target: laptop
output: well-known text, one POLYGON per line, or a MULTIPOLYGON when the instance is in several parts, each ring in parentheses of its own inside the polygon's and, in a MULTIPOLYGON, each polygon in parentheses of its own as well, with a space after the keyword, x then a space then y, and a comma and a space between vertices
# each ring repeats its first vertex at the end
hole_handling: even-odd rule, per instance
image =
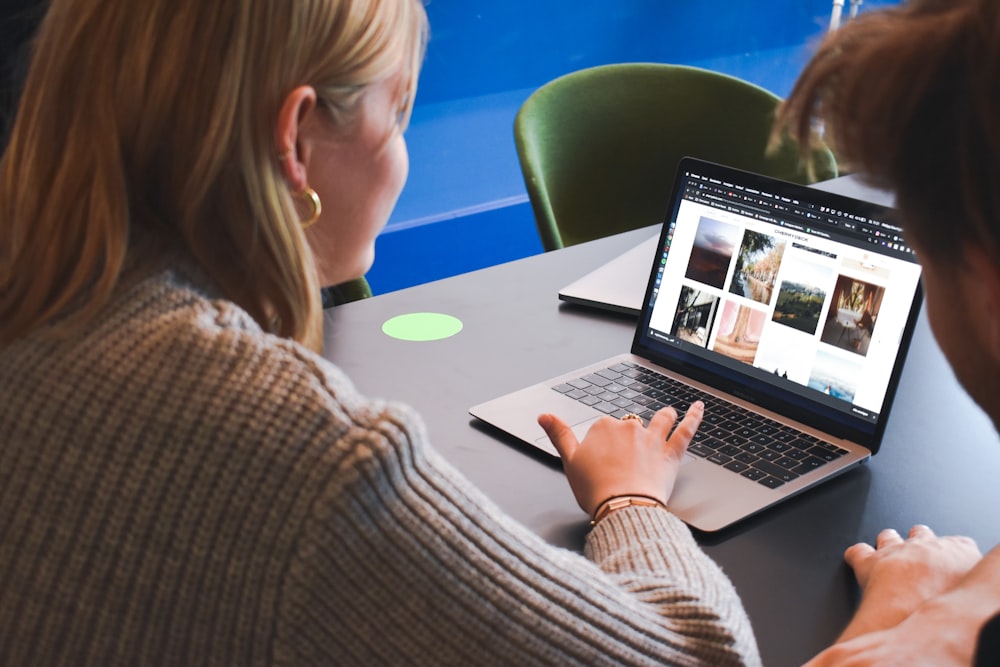
POLYGON ((631 315, 638 315, 642 307, 645 286, 647 282, 650 264, 659 246, 659 234, 655 234, 633 248, 598 268, 586 274, 559 290, 557 298, 569 303, 608 310, 631 315))
POLYGON ((551 456, 559 456, 535 418, 545 411, 561 416, 581 439, 599 417, 638 414, 646 420, 663 405, 673 405, 681 414, 694 399, 706 401, 705 419, 690 445, 668 506, 691 527, 707 532, 718 531, 867 461, 878 452, 921 304, 920 268, 888 207, 691 158, 682 159, 653 259, 630 351, 568 372, 470 408, 472 416, 551 456))
MULTIPOLYGON (((558 298, 568 303, 635 316, 641 311, 649 267, 658 247, 659 233, 656 233, 628 251, 573 281, 558 291, 558 298)), ((813 184, 809 186, 885 205, 892 206, 892 194, 866 185, 853 176, 849 175, 813 184)))

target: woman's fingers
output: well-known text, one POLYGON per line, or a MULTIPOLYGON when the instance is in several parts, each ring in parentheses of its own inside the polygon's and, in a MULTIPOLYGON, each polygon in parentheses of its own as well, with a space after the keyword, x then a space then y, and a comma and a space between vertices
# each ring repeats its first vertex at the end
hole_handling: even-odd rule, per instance
POLYGON ((560 418, 552 414, 542 414, 537 419, 539 425, 541 426, 561 457, 565 460, 571 459, 579 444, 579 441, 569 425, 560 418))

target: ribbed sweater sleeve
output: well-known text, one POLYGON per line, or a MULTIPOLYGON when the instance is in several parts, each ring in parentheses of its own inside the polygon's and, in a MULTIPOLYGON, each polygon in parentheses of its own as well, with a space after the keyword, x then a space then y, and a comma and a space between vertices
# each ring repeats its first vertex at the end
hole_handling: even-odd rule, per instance
POLYGON ((759 664, 751 627, 731 583, 695 543, 684 524, 660 509, 633 508, 616 512, 598 525, 587 541, 587 557, 551 546, 507 517, 428 446, 420 420, 404 407, 374 404, 357 417, 367 439, 351 463, 351 475, 341 476, 320 495, 305 526, 282 594, 277 657, 279 664, 320 665, 334 659, 345 664, 394 664, 629 665, 633 664, 720 665, 759 664))

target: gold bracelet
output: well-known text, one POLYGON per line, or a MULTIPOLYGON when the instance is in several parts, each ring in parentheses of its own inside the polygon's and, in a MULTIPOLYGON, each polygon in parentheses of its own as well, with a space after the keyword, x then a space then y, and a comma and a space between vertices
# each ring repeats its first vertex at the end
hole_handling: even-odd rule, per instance
POLYGON ((614 496, 604 501, 599 505, 590 522, 591 527, 596 526, 598 522, 614 511, 628 507, 635 506, 668 508, 663 502, 650 496, 638 495, 628 495, 626 496, 614 496))

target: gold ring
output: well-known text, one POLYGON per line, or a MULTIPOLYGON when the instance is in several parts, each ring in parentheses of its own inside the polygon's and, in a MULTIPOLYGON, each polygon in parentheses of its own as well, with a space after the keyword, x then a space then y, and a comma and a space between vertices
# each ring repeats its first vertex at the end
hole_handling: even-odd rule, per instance
POLYGON ((621 421, 630 420, 636 420, 642 422, 642 418, 638 415, 634 413, 629 413, 621 417, 621 421))

